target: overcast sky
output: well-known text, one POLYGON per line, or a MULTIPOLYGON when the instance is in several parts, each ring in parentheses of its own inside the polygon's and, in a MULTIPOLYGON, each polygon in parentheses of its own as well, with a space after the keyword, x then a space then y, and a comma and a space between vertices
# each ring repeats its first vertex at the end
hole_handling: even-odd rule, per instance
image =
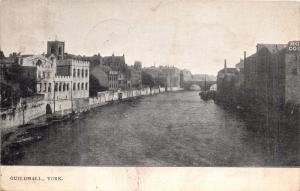
POLYGON ((234 66, 242 56, 245 49, 249 55, 255 52, 256 43, 286 43, 290 40, 300 40, 300 4, 296 2, 237 2, 188 0, 184 1, 165 1, 151 0, 145 1, 129 0, 125 1, 117 0, 61 0, 57 1, 29 0, 0 0, 1 4, 0 13, 0 45, 5 54, 15 51, 19 51, 25 54, 40 54, 46 51, 46 41, 55 39, 65 41, 66 52, 75 54, 88 55, 99 53, 104 56, 113 54, 118 55, 125 54, 127 64, 133 64, 134 60, 139 60, 143 62, 143 66, 160 65, 173 65, 177 67, 189 69, 194 73, 206 73, 216 75, 217 71, 223 67, 223 61, 226 57, 229 66, 234 66))

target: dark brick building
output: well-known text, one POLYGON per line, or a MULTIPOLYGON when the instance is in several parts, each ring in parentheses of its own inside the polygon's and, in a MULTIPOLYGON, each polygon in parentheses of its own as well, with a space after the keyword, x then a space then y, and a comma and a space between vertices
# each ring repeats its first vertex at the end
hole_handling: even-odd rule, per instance
POLYGON ((287 45, 277 44, 270 45, 258 44, 256 53, 246 58, 244 67, 245 79, 245 103, 251 103, 252 106, 263 111, 271 108, 276 109, 281 109, 288 104, 300 104, 300 57, 299 52, 292 52, 288 50, 287 45))
POLYGON ((217 92, 216 101, 220 103, 228 104, 228 105, 237 103, 238 87, 238 82, 239 77, 238 75, 239 73, 237 69, 235 68, 227 68, 226 60, 225 59, 224 68, 218 72, 217 79, 217 92))

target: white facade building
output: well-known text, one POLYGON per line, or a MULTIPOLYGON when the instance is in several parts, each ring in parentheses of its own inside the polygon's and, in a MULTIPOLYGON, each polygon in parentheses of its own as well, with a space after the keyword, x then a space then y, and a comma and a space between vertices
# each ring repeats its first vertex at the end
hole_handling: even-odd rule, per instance
POLYGON ((64 60, 59 60, 58 64, 57 65, 57 73, 56 75, 57 77, 55 81, 63 83, 64 79, 65 78, 61 78, 62 76, 67 77, 67 81, 70 87, 70 92, 72 93, 72 97, 73 99, 80 98, 88 98, 89 96, 89 63, 88 61, 84 61, 72 59, 66 59, 64 60))
POLYGON ((80 60, 72 59, 67 59, 62 56, 65 53, 60 50, 64 50, 64 42, 57 42, 58 44, 56 47, 56 41, 47 44, 53 47, 47 49, 55 53, 55 52, 59 52, 60 56, 55 55, 52 53, 47 56, 43 55, 32 55, 24 56, 20 57, 19 62, 21 70, 21 78, 27 81, 29 89, 34 93, 39 94, 43 94, 45 100, 51 108, 51 112, 56 111, 72 109, 74 104, 78 106, 81 101, 80 99, 84 99, 89 97, 89 62, 80 60), (60 51, 55 51, 55 48, 59 48, 60 51))

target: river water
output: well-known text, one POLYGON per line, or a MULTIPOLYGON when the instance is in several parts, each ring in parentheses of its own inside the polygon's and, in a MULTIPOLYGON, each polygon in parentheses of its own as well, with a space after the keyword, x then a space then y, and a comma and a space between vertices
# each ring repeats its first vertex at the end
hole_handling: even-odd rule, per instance
POLYGON ((24 148, 25 155, 12 163, 16 165, 49 165, 114 166, 218 166, 299 166, 299 137, 297 127, 289 127, 282 125, 275 119, 267 119, 249 114, 242 114, 217 106, 213 101, 205 102, 199 99, 198 92, 171 92, 142 98, 132 101, 127 101, 98 108, 82 115, 79 120, 63 122, 36 131, 43 139, 24 148))

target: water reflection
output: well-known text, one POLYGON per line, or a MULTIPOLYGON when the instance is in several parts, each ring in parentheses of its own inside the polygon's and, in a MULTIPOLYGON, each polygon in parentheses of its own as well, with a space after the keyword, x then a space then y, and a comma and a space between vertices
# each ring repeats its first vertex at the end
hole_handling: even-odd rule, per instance
POLYGON ((205 102, 201 100, 196 92, 164 93, 151 97, 146 97, 136 100, 102 107, 85 114, 78 120, 59 123, 40 130, 36 130, 32 132, 43 136, 42 140, 22 148, 24 155, 17 160, 11 162, 11 164, 22 165, 67 165, 104 166, 132 165, 139 166, 299 166, 299 124, 293 124, 287 125, 283 123, 280 117, 274 114, 265 116, 260 116, 248 113, 242 113, 225 109, 211 102, 205 102))

